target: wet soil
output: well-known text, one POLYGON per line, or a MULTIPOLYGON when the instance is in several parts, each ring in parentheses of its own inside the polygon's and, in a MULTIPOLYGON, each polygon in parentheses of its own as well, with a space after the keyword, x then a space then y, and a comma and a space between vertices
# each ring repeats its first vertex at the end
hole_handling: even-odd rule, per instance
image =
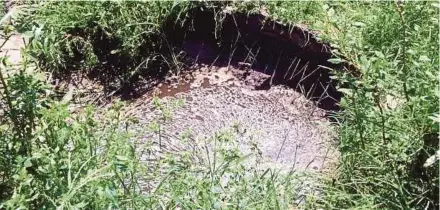
POLYGON ((187 71, 178 76, 172 76, 168 77, 157 85, 150 94, 152 94, 160 98, 172 96, 172 97, 180 93, 186 93, 195 88, 207 88, 213 86, 247 86, 253 89, 257 89, 271 76, 249 69, 244 70, 231 67, 218 67, 216 66, 212 67, 202 64, 197 64, 187 71))
MULTIPOLYGON (((319 170, 327 168, 337 156, 333 146, 333 137, 332 127, 326 118, 323 104, 313 98, 307 98, 298 90, 298 86, 306 86, 311 80, 313 84, 321 84, 330 94, 334 93, 333 81, 328 80, 329 73, 319 64, 325 64, 336 68, 325 61, 331 56, 328 48, 312 39, 310 34, 305 34, 300 29, 292 27, 288 37, 275 34, 284 27, 275 24, 262 30, 258 17, 247 17, 246 22, 243 16, 227 16, 223 22, 221 45, 214 45, 209 34, 212 18, 200 18, 211 14, 200 12, 195 15, 194 29, 181 43, 188 56, 196 59, 193 66, 177 76, 169 76, 144 95, 132 101, 127 108, 144 126, 159 118, 162 113, 155 108, 152 100, 153 96, 158 96, 161 103, 167 104, 179 98, 184 101, 184 106, 173 110, 172 120, 165 122, 161 140, 179 151, 186 150, 188 146, 180 143, 178 135, 190 128, 192 132, 191 137, 194 141, 212 136, 221 129, 240 126, 237 138, 242 152, 248 153, 251 140, 261 149, 261 154, 266 165, 288 170, 293 168, 319 170), (233 40, 240 40, 234 43, 234 48, 226 47, 233 40), (299 80, 294 80, 297 74, 299 80), (299 36, 300 31, 304 36, 299 36)), ((20 36, 14 36, 2 49, 2 53, 7 54, 13 64, 20 63, 20 48, 22 44, 20 36)), ((156 141, 155 134, 147 131, 146 135, 141 139, 144 143, 156 141)), ((338 100, 331 97, 330 110, 338 100)))
POLYGON ((152 156, 160 157, 162 154, 192 150, 207 139, 211 138, 223 130, 231 130, 241 152, 246 155, 252 153, 254 147, 258 148, 262 157, 250 156, 249 162, 259 161, 262 168, 272 168, 287 171, 295 170, 304 171, 322 171, 332 168, 337 158, 337 153, 335 149, 333 127, 325 116, 326 112, 299 93, 286 86, 271 87, 268 91, 257 88, 270 76, 256 71, 214 66, 200 65, 192 68, 186 75, 168 77, 152 91, 141 98, 135 100, 127 107, 129 114, 145 125, 158 120, 161 124, 161 134, 144 129, 139 132, 146 132, 139 140, 140 145, 148 143, 156 146, 156 152, 145 158, 150 160, 152 156), (159 103, 168 108, 171 114, 170 120, 163 120, 164 110, 158 109, 152 97, 157 95, 159 103), (181 138, 183 134, 189 135, 189 141, 182 143, 181 138), (182 106, 174 106, 178 100, 184 101, 182 106))

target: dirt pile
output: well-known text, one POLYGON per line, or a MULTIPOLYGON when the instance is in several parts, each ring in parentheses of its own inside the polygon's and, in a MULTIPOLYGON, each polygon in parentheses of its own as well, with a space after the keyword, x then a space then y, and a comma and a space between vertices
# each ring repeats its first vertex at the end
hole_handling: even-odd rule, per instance
MULTIPOLYGON (((165 106, 171 106, 180 98, 183 102, 183 106, 170 108, 170 120, 161 121, 161 133, 146 131, 140 143, 153 143, 158 151, 152 156, 160 156, 161 153, 191 150, 222 130, 229 129, 234 131, 233 135, 239 145, 240 151, 245 154, 249 154, 256 147, 261 153, 261 166, 280 169, 288 171, 292 169, 299 170, 310 170, 319 171, 331 165, 337 156, 332 145, 332 128, 325 117, 325 111, 315 106, 302 95, 289 88, 277 86, 267 90, 256 90, 258 86, 268 76, 258 72, 222 67, 214 67, 210 69, 205 66, 187 76, 169 78, 152 93, 160 97, 159 102, 165 106), (189 134, 189 142, 182 142, 182 134, 189 134)), ((133 102, 130 107, 130 113, 136 117, 141 124, 147 124, 163 117, 163 110, 159 110, 151 96, 146 96, 133 102)))

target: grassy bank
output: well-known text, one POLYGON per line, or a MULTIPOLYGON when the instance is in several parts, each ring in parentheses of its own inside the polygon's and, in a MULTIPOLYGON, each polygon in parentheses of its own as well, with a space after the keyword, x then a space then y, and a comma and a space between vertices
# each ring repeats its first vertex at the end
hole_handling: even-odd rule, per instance
POLYGON ((362 71, 362 78, 352 78, 345 75, 337 75, 343 81, 348 81, 349 87, 342 90, 346 95, 341 103, 343 110, 339 115, 340 123, 339 147, 341 154, 338 179, 333 181, 324 198, 318 202, 327 208, 354 207, 373 207, 391 209, 403 209, 411 207, 426 208, 438 208, 439 185, 438 174, 438 163, 426 168, 422 166, 425 160, 438 150, 438 67, 439 63, 438 52, 438 3, 425 2, 398 4, 394 2, 368 3, 357 2, 349 3, 291 3, 272 3, 268 5, 269 13, 283 21, 295 21, 303 23, 320 32, 319 37, 328 41, 338 48, 337 53, 346 56, 362 71), (299 7, 300 14, 296 10, 278 9, 299 7))
POLYGON ((180 157, 169 157, 145 167, 135 152, 137 145, 126 142, 136 137, 121 125, 133 123, 125 118, 118 105, 107 111, 88 109, 75 113, 69 112, 69 93, 63 101, 55 100, 47 80, 35 72, 49 72, 61 78, 67 74, 81 72, 99 80, 112 88, 124 87, 149 75, 161 74, 174 69, 184 58, 166 40, 163 27, 167 23, 181 24, 191 20, 190 8, 201 6, 216 10, 227 4, 244 13, 264 12, 277 21, 297 23, 318 32, 318 38, 332 44, 336 56, 340 55, 354 64, 362 73, 361 78, 335 72, 337 79, 349 85, 340 90, 346 95, 341 102, 341 112, 335 114, 339 127, 338 147, 341 154, 337 175, 332 180, 322 176, 322 195, 307 199, 306 208, 340 209, 351 208, 408 209, 433 209, 439 207, 439 162, 425 167, 424 162, 438 150, 438 127, 439 4, 431 2, 407 2, 403 4, 392 2, 241 2, 237 3, 171 2, 46 2, 23 9, 25 14, 13 22, 16 29, 30 38, 25 54, 27 61, 18 72, 3 64, 1 71, 2 75, 0 136, 2 156, 0 160, 1 208, 139 208, 182 208, 186 209, 237 208, 262 208, 287 209, 294 205, 293 197, 298 196, 294 178, 270 171, 262 172, 243 166, 241 154, 225 149, 235 147, 232 130, 211 139, 219 142, 219 165, 192 165, 192 156, 205 154, 184 154, 180 157), (29 67, 34 64, 40 68, 29 73, 29 67), (228 184, 224 183, 225 176, 230 176, 228 184), (141 189, 149 193, 142 195, 141 189), (142 183, 137 179, 143 177, 142 183))

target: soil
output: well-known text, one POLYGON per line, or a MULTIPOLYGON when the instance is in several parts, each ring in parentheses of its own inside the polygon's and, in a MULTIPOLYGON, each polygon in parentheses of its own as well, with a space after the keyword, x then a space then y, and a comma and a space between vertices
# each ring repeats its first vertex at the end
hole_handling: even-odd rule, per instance
MULTIPOLYGON (((298 171, 309 172, 330 172, 335 171, 335 165, 338 155, 334 141, 335 137, 334 128, 326 117, 326 110, 319 107, 292 88, 298 84, 292 82, 272 84, 272 80, 277 72, 255 71, 253 64, 244 63, 242 59, 233 66, 212 66, 197 64, 178 76, 170 76, 142 96, 134 99, 125 107, 128 115, 136 118, 139 123, 133 128, 143 135, 134 141, 140 146, 148 144, 153 145, 153 150, 148 155, 142 154, 141 159, 146 162, 152 159, 158 159, 164 155, 205 148, 212 150, 215 146, 208 140, 224 131, 231 135, 233 143, 237 145, 241 153, 249 156, 245 163, 251 164, 256 163, 262 170, 269 169, 278 169, 284 172, 298 171), (161 125, 159 132, 153 131, 147 127, 153 122, 157 122, 161 125), (269 87, 261 88, 267 81, 271 81, 269 87), (182 135, 189 137, 186 141, 182 141, 182 135), (158 108, 157 101, 161 104, 162 108, 158 108), (180 100, 184 104, 176 106, 180 100), (165 115, 170 119, 164 119, 165 115)), ((102 92, 103 87, 93 82, 82 78, 72 78, 77 84, 54 81, 54 88, 74 90, 77 101, 73 101, 73 110, 77 110, 84 104, 105 100, 109 97, 102 92)), ((20 35, 13 35, 0 52, 1 56, 8 56, 11 63, 17 65, 21 62, 20 49, 23 45, 20 35)), ((299 190, 306 192, 314 187, 304 187, 299 190)), ((207 161, 202 158, 196 161, 207 161)), ((271 43, 270 46, 280 46, 271 43)))
MULTIPOLYGON (((210 67, 201 65, 193 67, 190 71, 179 76, 171 76, 157 86, 157 88, 144 96, 135 100, 127 107, 129 114, 137 119, 142 126, 158 120, 161 125, 160 134, 147 129, 139 128, 139 132, 146 132, 138 142, 140 144, 152 143, 156 149, 154 156, 158 157, 164 154, 189 150, 199 147, 204 147, 200 143, 205 142, 223 130, 233 131, 233 135, 241 152, 245 155, 251 154, 256 146, 260 154, 249 159, 249 163, 258 161, 261 168, 280 169, 284 171, 298 170, 303 171, 321 171, 332 167, 337 157, 337 153, 333 144, 334 134, 332 126, 325 116, 325 111, 317 107, 301 94, 287 87, 281 86, 275 86, 267 90, 257 90, 259 85, 270 76, 248 69, 239 69, 231 67, 210 67), (168 110, 158 109, 152 97, 157 95, 159 103, 168 110), (183 133, 189 135, 189 142, 182 143, 181 137, 183 133), (171 112, 169 120, 163 120, 164 112, 171 112), (182 106, 174 106, 179 100, 184 102, 182 106)), ((143 159, 151 159, 151 154, 143 159)))
MULTIPOLYGON (((172 109, 172 119, 163 123, 161 143, 177 151, 187 150, 190 144, 186 145, 180 142, 180 134, 185 133, 190 127, 192 131, 190 137, 194 144, 198 140, 214 136, 220 130, 229 128, 236 130, 236 138, 240 149, 244 154, 251 153, 251 144, 255 144, 262 154, 261 165, 265 167, 273 167, 285 170, 292 170, 290 169, 319 171, 332 166, 338 155, 332 144, 334 136, 332 127, 325 117, 325 111, 317 107, 302 95, 290 88, 281 85, 273 87, 267 90, 259 90, 259 87, 271 76, 251 69, 246 63, 242 63, 235 67, 210 67, 206 65, 195 65, 179 76, 170 76, 145 95, 132 101, 127 108, 131 114, 137 118, 141 125, 146 125, 163 115, 153 106, 153 96, 158 96, 161 104, 170 104, 178 98, 184 100, 184 106, 172 109)), ((9 57, 8 61, 17 66, 20 62, 20 50, 23 45, 23 41, 19 35, 13 35, 2 49, 1 54, 9 57)), ((146 134, 138 141, 145 143, 149 142, 157 143, 157 135, 152 132, 143 130, 146 134)), ((86 90, 91 89, 76 87, 75 94, 81 93, 85 96, 75 98, 87 98, 86 90)), ((85 80, 89 88, 97 85, 90 85, 91 81, 85 80)), ((161 149, 158 154, 166 151, 161 149)))

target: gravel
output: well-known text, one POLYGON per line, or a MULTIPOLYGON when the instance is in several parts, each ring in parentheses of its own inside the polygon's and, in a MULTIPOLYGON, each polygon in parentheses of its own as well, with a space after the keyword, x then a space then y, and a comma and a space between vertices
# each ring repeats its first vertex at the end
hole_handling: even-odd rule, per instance
MULTIPOLYGON (((242 72, 236 69, 228 70, 224 68, 210 69, 203 68, 192 75, 194 79, 190 81, 192 89, 185 88, 182 92, 177 91, 179 85, 169 85, 174 95, 166 95, 158 100, 163 108, 159 109, 154 104, 152 97, 148 95, 133 102, 128 108, 130 113, 138 119, 141 125, 146 125, 163 117, 165 112, 172 113, 169 120, 158 120, 161 125, 160 135, 147 129, 140 129, 146 134, 138 140, 140 144, 151 143, 157 146, 156 153, 175 152, 198 149, 202 143, 222 130, 232 131, 235 142, 243 154, 251 154, 254 147, 258 148, 261 156, 250 156, 249 162, 258 161, 263 168, 281 169, 283 171, 321 171, 332 167, 337 156, 334 145, 334 135, 333 128, 324 116, 325 112, 315 106, 302 95, 291 89, 281 86, 276 86, 266 90, 255 90, 255 84, 251 85, 236 72, 242 72), (182 142, 181 134, 189 134, 189 141, 182 142), (210 85, 193 85, 198 81, 206 82, 207 78, 210 85), (175 106, 179 100, 184 102, 182 106, 175 106)), ((258 77, 258 73, 252 72, 250 78, 258 77)), ((161 91, 167 90, 161 85, 161 91)))

